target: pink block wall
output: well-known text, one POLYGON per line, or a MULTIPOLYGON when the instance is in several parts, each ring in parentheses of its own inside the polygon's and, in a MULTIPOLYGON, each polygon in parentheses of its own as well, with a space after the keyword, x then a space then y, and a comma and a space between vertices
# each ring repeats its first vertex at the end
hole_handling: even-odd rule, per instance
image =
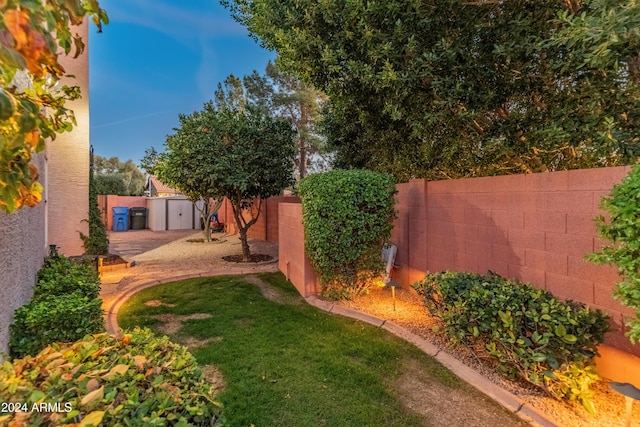
POLYGON ((397 214, 390 241, 398 247, 395 263, 398 267, 392 273, 392 279, 401 284, 410 284, 422 278, 427 268, 427 208, 425 196, 427 182, 423 178, 406 183, 397 185, 396 208, 397 214))
POLYGON ((106 195, 100 195, 98 198, 98 204, 101 210, 103 221, 104 221, 108 231, 112 230, 113 222, 112 207, 126 207, 130 208, 135 207, 142 207, 146 208, 146 197, 142 196, 128 196, 106 195))
MULTIPOLYGON (((583 260, 584 255, 599 249, 603 243, 597 236, 593 218, 600 213, 600 200, 629 173, 630 167, 607 168, 428 182, 421 179, 397 185, 397 216, 390 241, 398 246, 396 262, 398 266, 391 278, 406 287, 423 278, 426 271, 464 271, 485 273, 490 270, 508 278, 515 278, 551 292, 559 298, 576 300, 605 311, 611 318, 615 330, 607 335, 598 367, 605 377, 619 381, 632 381, 640 387, 640 345, 632 345, 624 335, 624 321, 634 313, 612 298, 613 289, 619 278, 614 267, 598 266, 583 260), (627 368, 620 378, 614 373, 620 373, 619 364, 624 363, 627 368), (627 355, 621 360, 621 352, 627 355)), ((301 205, 281 204, 279 228, 280 270, 293 282, 302 295, 317 294, 319 289, 313 270, 304 254, 304 236, 302 224, 301 205)))
MULTIPOLYGON (((300 198, 293 196, 275 196, 267 199, 262 202, 261 211, 257 222, 250 227, 248 231, 248 237, 254 239, 265 240, 271 242, 278 243, 279 236, 278 227, 279 210, 278 206, 280 202, 293 203, 300 203, 300 198)), ((230 202, 226 197, 219 211, 219 220, 225 224, 225 232, 232 234, 238 233, 230 202)), ((247 213, 246 220, 250 219, 247 213)))
POLYGON ((607 312, 618 332, 608 334, 607 343, 630 353, 640 355, 640 346, 631 344, 622 334, 623 319, 633 313, 612 298, 613 287, 619 278, 614 267, 597 265, 584 261, 583 256, 602 247, 592 218, 601 212, 599 207, 600 199, 609 193, 613 185, 622 181, 629 171, 629 167, 565 171, 550 173, 479 178, 432 182, 426 184, 427 228, 426 250, 428 255, 427 271, 451 270, 484 273, 490 270, 509 278, 515 278, 551 292, 559 298, 579 301, 607 312))
POLYGON ((284 202, 278 203, 279 220, 278 225, 279 239, 279 269, 294 285, 303 297, 320 294, 320 286, 314 270, 304 250, 304 228, 302 222, 302 206, 297 198, 296 202, 288 203, 284 202))

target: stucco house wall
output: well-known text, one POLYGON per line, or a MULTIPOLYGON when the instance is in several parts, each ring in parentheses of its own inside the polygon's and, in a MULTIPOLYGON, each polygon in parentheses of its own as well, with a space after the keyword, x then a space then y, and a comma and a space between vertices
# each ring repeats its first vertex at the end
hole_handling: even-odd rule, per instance
MULTIPOLYGON (((45 152, 34 156, 34 162, 40 172, 40 181, 44 187, 43 201, 33 208, 25 207, 10 215, 0 212, 0 353, 8 353, 9 329, 15 309, 29 302, 32 295, 37 273, 48 251, 48 244, 56 244, 64 255, 78 255, 84 252, 78 231, 88 234, 88 224, 85 220, 88 216, 89 149, 89 123, 88 48, 78 59, 61 56, 60 61, 68 73, 76 76, 76 80, 69 82, 80 86, 84 98, 67 104, 75 113, 77 125, 71 133, 60 134, 56 139, 48 144, 45 152)), ((88 45, 87 22, 81 27, 73 27, 88 45)))
MULTIPOLYGON (((49 177, 47 202, 48 216, 48 241, 58 246, 61 253, 68 256, 84 254, 84 249, 78 232, 88 234, 88 220, 89 203, 88 198, 90 157, 89 120, 89 90, 88 48, 77 58, 60 56, 60 61, 67 72, 77 78, 67 83, 80 86, 83 98, 67 104, 74 112, 78 124, 72 132, 60 134, 55 140, 49 144, 47 152, 49 177)), ((74 28, 88 45, 88 27, 85 22, 82 28, 74 28)))
MULTIPOLYGON (((33 208, 24 208, 10 215, 0 212, 0 352, 8 353, 9 327, 12 320, 13 312, 19 307, 29 302, 33 292, 32 288, 36 280, 36 274, 42 264, 45 254, 46 241, 45 236, 45 203, 41 203, 33 208)), ((41 172, 42 184, 46 189, 46 178, 44 173, 45 165, 45 154, 38 154, 34 162, 41 172)))

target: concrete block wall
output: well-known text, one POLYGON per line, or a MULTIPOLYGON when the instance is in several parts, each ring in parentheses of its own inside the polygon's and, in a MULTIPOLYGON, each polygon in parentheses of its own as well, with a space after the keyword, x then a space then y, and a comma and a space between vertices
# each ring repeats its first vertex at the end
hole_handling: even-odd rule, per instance
MULTIPOLYGON (((640 345, 632 345, 624 335, 624 323, 633 313, 611 297, 619 278, 613 266, 598 266, 584 260, 585 255, 601 248, 604 243, 599 239, 593 218, 600 213, 600 200, 629 173, 630 167, 607 168, 428 182, 419 180, 397 185, 397 214, 391 239, 398 247, 396 263, 399 267, 391 274, 394 280, 407 287, 423 277, 426 271, 462 271, 485 273, 490 270, 508 278, 515 278, 552 293, 559 298, 575 300, 604 311, 610 316, 614 330, 607 335, 597 363, 600 374, 612 380, 631 382, 640 387, 640 345)), ((303 295, 309 294, 312 270, 303 254, 304 246, 301 212, 280 204, 280 270, 285 273, 303 295)))
POLYGON ((629 167, 565 171, 547 173, 429 182, 426 187, 428 271, 452 270, 485 273, 490 270, 509 278, 515 278, 551 292, 559 298, 579 301, 609 313, 617 332, 608 334, 606 343, 636 355, 640 355, 640 346, 632 345, 622 334, 625 317, 631 315, 631 311, 612 298, 613 289, 619 278, 614 267, 598 266, 584 260, 584 256, 600 248, 603 243, 598 237, 593 218, 601 212, 599 205, 602 197, 608 195, 613 185, 622 181, 629 171, 629 167))
POLYGON ((102 213, 102 217, 108 231, 112 231, 113 221, 112 207, 126 207, 130 208, 135 207, 140 207, 147 208, 147 198, 143 196, 129 196, 107 195, 98 195, 98 204, 102 213))
POLYGON ((396 206, 396 215, 390 241, 397 246, 396 263, 398 267, 392 273, 392 280, 405 285, 410 284, 422 278, 427 268, 427 262, 428 258, 427 249, 427 207, 425 195, 427 182, 423 178, 406 183, 397 185, 396 206))
POLYGON ((278 204, 279 212, 279 220, 278 224, 280 240, 279 241, 279 269, 296 288, 303 297, 320 294, 320 285, 314 270, 304 250, 304 229, 302 221, 302 207, 298 198, 297 202, 282 202, 278 204))
MULTIPOLYGON (((300 203, 300 198, 293 196, 276 196, 265 199, 262 203, 260 214, 257 222, 248 229, 248 238, 278 243, 279 236, 278 225, 279 210, 278 206, 280 202, 293 203, 300 203)), ((235 234, 238 232, 231 205, 228 199, 225 199, 219 211, 219 220, 225 224, 225 231, 230 234, 235 234)), ((246 220, 250 219, 249 215, 245 214, 246 220)))

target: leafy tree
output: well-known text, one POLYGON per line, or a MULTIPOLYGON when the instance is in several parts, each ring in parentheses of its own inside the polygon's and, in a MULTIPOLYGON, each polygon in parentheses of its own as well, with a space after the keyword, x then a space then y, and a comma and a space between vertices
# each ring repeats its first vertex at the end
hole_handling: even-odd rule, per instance
POLYGON ((633 61, 637 56, 637 1, 618 4, 612 0, 561 1, 557 0, 485 1, 444 0, 317 2, 306 0, 235 0, 224 3, 265 47, 278 51, 281 68, 313 84, 331 98, 327 111, 328 142, 337 152, 337 166, 362 167, 390 173, 403 180, 418 176, 434 179, 604 166, 631 163, 639 153, 637 99, 640 94, 633 61), (590 30, 604 23, 603 30, 592 38, 590 30), (630 48, 614 40, 620 35, 619 40, 631 40, 630 48), (578 55, 572 52, 577 43, 584 47, 578 55), (625 61, 630 66, 614 69, 625 61), (601 39, 610 43, 602 48, 601 39), (563 39, 566 30, 571 37, 563 39))
POLYGON ((139 167, 145 171, 149 175, 155 175, 155 168, 158 162, 159 154, 155 147, 150 147, 145 149, 145 153, 143 157, 140 162, 139 167))
POLYGON ((223 111, 225 110, 241 112, 245 111, 248 104, 248 97, 242 82, 242 80, 232 74, 230 74, 224 81, 223 83, 218 83, 217 88, 214 94, 215 105, 216 109, 223 111))
POLYGON ((202 113, 196 112, 191 115, 179 115, 180 127, 174 130, 174 134, 168 136, 165 143, 166 152, 157 153, 155 149, 147 149, 143 163, 151 165, 153 160, 156 164, 151 166, 158 177, 162 182, 177 189, 191 201, 195 203, 204 225, 204 237, 207 242, 211 240, 210 222, 212 217, 219 209, 223 200, 213 180, 213 176, 216 172, 215 165, 211 160, 217 158, 219 148, 208 136, 207 125, 202 113), (208 201, 216 199, 216 204, 210 208, 208 201), (154 160, 152 157, 152 150, 157 154, 154 160), (200 201, 207 201, 207 203, 196 203, 200 201))
POLYGON ((265 75, 260 75, 255 71, 249 76, 244 77, 243 82, 250 103, 263 107, 274 116, 288 119, 293 125, 297 133, 296 138, 297 151, 296 164, 299 179, 304 179, 307 175, 307 167, 322 171, 326 153, 325 138, 319 135, 320 130, 318 125, 320 121, 322 104, 326 101, 326 96, 321 92, 293 75, 282 70, 278 65, 278 61, 274 62, 267 63, 265 75))
MULTIPOLYGON (((179 115, 180 127, 166 139, 166 151, 160 154, 155 170, 162 181, 178 189, 192 201, 216 199, 220 201, 226 196, 230 201, 242 244, 244 262, 250 259, 250 248, 247 241, 247 231, 259 218, 261 200, 277 194, 292 183, 294 149, 292 128, 288 122, 265 115, 263 111, 250 105, 240 111, 229 108, 216 108, 213 102, 207 102, 201 110, 189 115, 179 115)), ((209 218, 201 211, 208 234, 209 218)))
POLYGON ((94 165, 99 190, 102 191, 108 190, 113 192, 114 188, 116 192, 100 193, 98 194, 142 195, 143 193, 146 180, 144 174, 140 171, 135 163, 130 159, 124 162, 117 157, 106 158, 96 155, 94 158, 94 165), (124 189, 120 189, 118 181, 121 181, 124 189), (108 178, 100 178, 102 177, 110 177, 108 178), (103 185, 107 185, 106 189, 103 185))
POLYGON ((82 24, 84 17, 89 15, 100 30, 102 24, 108 23, 108 18, 104 10, 100 8, 97 0, 35 1, 3 0, 0 4, 0 77, 0 209, 9 214, 23 206, 35 206, 41 199, 42 186, 38 182, 38 170, 31 162, 32 154, 44 151, 46 139, 55 139, 56 134, 72 130, 75 121, 73 111, 65 107, 66 101, 77 99, 81 96, 79 86, 58 86, 59 80, 71 78, 58 61, 58 52, 70 54, 72 50, 75 58, 83 52, 85 44, 79 35, 72 33, 70 27, 82 24))
POLYGON ((96 194, 101 195, 120 195, 122 196, 127 195, 127 190, 126 185, 122 176, 118 174, 111 174, 107 175, 95 175, 93 179, 94 183, 95 189, 96 194))

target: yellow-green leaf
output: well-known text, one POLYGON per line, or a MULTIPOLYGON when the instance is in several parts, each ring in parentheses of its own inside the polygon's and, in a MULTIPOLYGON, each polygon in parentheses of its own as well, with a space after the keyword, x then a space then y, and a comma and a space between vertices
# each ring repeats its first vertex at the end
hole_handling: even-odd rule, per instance
POLYGON ((125 373, 126 373, 129 368, 129 365, 123 364, 119 364, 115 366, 110 370, 110 371, 103 376, 103 378, 107 380, 111 380, 116 375, 120 374, 121 375, 125 373))
POLYGON ((86 406, 91 406, 98 402, 102 400, 104 396, 104 386, 103 386, 98 389, 91 392, 84 396, 80 402, 81 405, 86 406))
POLYGON ((100 424, 104 416, 105 412, 103 411, 93 411, 83 418, 79 425, 80 427, 97 426, 100 424))

